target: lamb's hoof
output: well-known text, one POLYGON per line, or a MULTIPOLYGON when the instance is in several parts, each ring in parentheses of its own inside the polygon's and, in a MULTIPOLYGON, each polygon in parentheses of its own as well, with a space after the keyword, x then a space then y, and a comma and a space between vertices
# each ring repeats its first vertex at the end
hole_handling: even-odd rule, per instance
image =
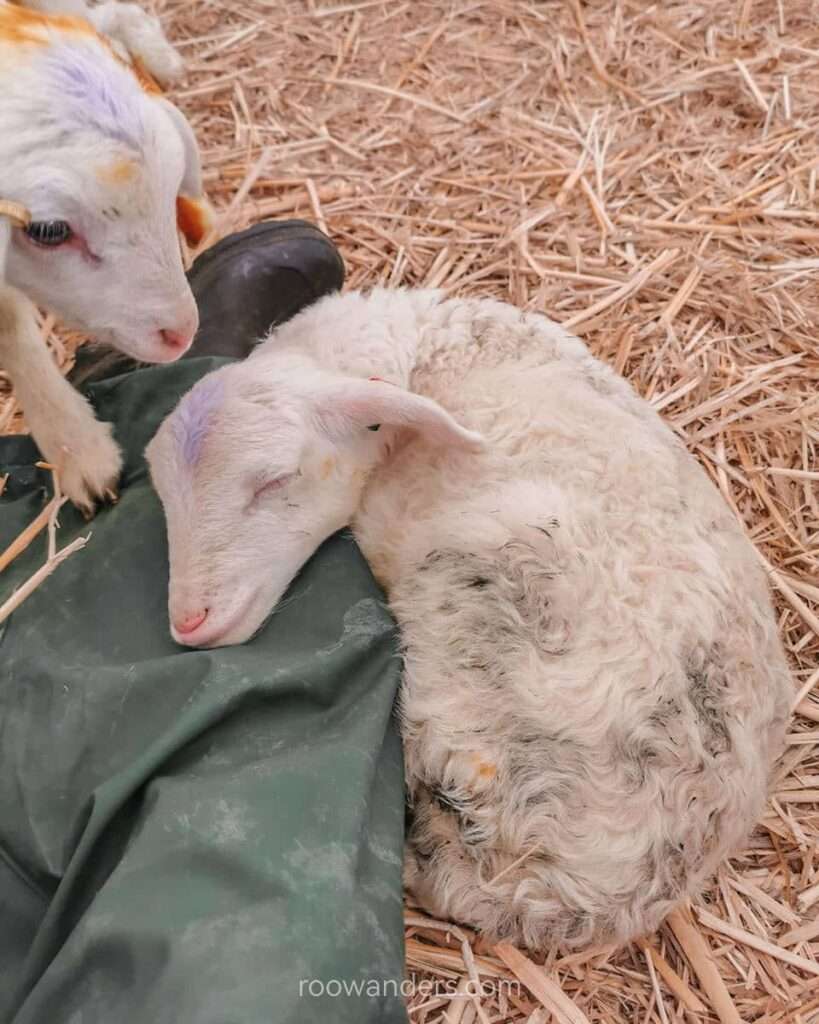
POLYGON ((83 494, 64 491, 82 514, 86 522, 91 521, 104 506, 117 504, 119 500, 119 494, 114 485, 120 471, 120 463, 119 452, 117 448, 117 468, 111 483, 101 486, 90 481, 86 477, 82 482, 83 494))
POLYGON ((119 494, 112 489, 106 488, 104 492, 97 500, 90 503, 75 503, 82 514, 86 522, 92 521, 96 515, 104 506, 117 504, 119 500, 119 494))
POLYGON ((99 504, 117 501, 117 486, 122 464, 120 449, 112 437, 110 424, 95 420, 90 409, 79 406, 77 417, 60 424, 70 441, 66 444, 61 438, 54 443, 40 433, 34 435, 48 462, 57 469, 60 490, 78 509, 87 520, 93 518, 99 504))
POLYGON ((107 505, 116 505, 119 500, 119 496, 117 492, 107 487, 104 492, 97 500, 91 501, 86 500, 82 502, 74 501, 74 503, 83 516, 86 522, 91 522, 102 508, 107 505))

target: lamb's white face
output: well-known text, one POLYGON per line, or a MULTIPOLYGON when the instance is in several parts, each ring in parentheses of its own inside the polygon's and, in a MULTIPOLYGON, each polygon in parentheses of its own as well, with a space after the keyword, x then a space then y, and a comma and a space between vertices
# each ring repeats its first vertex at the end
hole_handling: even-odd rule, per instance
POLYGON ((201 380, 162 425, 146 452, 153 480, 166 514, 170 566, 169 611, 172 635, 177 642, 194 646, 214 646, 244 642, 259 629, 303 564, 327 537, 351 521, 367 471, 378 458, 379 438, 363 427, 341 447, 317 424, 310 401, 289 386, 286 377, 267 376, 261 387, 255 374, 240 372, 244 367, 230 365, 201 380))
POLYGON ((436 404, 385 383, 332 376, 305 365, 277 358, 259 358, 222 368, 199 382, 165 421, 146 450, 152 478, 166 514, 170 564, 169 609, 172 635, 177 642, 201 648, 245 642, 260 628, 302 566, 325 539, 352 520, 369 472, 385 456, 398 424, 420 430, 436 442, 479 448, 481 438, 461 428, 436 404))
POLYGON ((5 259, 5 279, 67 323, 139 360, 158 363, 175 360, 189 347, 199 322, 196 304, 185 277, 177 229, 177 201, 185 180, 196 183, 199 175, 197 150, 183 120, 163 101, 145 95, 127 70, 95 56, 86 46, 56 46, 26 64, 19 73, 44 95, 36 104, 13 86, 0 115, 0 195, 27 207, 34 222, 28 230, 15 229, 5 259))

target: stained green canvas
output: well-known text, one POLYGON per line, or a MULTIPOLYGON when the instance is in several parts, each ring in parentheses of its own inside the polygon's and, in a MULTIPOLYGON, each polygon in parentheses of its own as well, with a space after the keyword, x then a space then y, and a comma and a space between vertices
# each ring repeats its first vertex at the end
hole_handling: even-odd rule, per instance
MULTIPOLYGON (((394 625, 365 563, 348 533, 334 537, 309 563, 266 628, 247 645, 210 651, 185 650, 174 645, 167 628, 167 556, 163 518, 140 453, 162 418, 196 379, 221 361, 193 359, 172 366, 147 368, 97 383, 90 389, 100 417, 111 421, 128 457, 119 502, 87 523, 69 506, 61 513, 60 546, 88 534, 88 547, 72 556, 0 628, 0 1020, 21 1024, 347 1024, 401 1024, 407 1020, 400 994, 403 954, 400 872, 404 814, 401 748, 391 713, 400 674, 394 625)), ((0 505, 0 550, 36 516, 48 498, 49 473, 32 468, 37 454, 28 439, 0 440, 0 471, 11 475, 0 505)), ((44 536, 0 576, 0 602, 45 560, 44 536)))

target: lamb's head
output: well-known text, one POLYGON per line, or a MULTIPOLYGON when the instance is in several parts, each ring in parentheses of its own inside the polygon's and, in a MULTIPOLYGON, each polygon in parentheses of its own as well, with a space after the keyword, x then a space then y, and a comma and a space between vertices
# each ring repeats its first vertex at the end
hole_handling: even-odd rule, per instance
POLYGON ((399 430, 416 430, 435 443, 471 449, 481 448, 481 437, 460 427, 438 404, 388 383, 327 373, 303 357, 274 353, 222 368, 197 383, 162 425, 146 451, 152 477, 166 514, 170 565, 169 610, 172 636, 180 643, 203 648, 244 642, 260 628, 303 564, 326 538, 352 520, 369 474, 389 452, 399 430))
POLYGON ((163 363, 177 358, 189 347, 199 321, 195 302, 185 277, 177 230, 177 218, 194 241, 203 226, 199 221, 201 187, 199 157, 194 135, 183 116, 167 101, 144 91, 134 74, 90 30, 53 29, 48 19, 37 26, 42 34, 14 49, 0 44, 2 107, 0 111, 0 198, 16 202, 31 211, 32 226, 14 230, 6 254, 0 253, 0 276, 65 321, 140 360, 163 363), (13 53, 14 67, 4 60, 13 53))

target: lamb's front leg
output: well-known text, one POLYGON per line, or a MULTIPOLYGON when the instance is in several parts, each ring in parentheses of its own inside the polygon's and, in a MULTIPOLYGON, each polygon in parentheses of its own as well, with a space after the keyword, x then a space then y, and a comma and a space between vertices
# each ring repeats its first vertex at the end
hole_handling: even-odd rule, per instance
POLYGON ((32 434, 44 458, 58 469, 63 492, 81 509, 90 513, 98 500, 114 496, 121 465, 120 450, 112 438, 110 425, 97 420, 89 403, 61 375, 37 329, 34 307, 24 295, 15 289, 0 285, 0 366, 8 372, 32 434))
POLYGON ((167 40, 159 21, 135 3, 112 0, 92 5, 85 0, 18 0, 20 5, 47 14, 66 14, 81 17, 88 21, 101 33, 120 45, 124 56, 138 59, 149 73, 161 83, 166 84, 176 80, 183 71, 183 60, 167 40))

